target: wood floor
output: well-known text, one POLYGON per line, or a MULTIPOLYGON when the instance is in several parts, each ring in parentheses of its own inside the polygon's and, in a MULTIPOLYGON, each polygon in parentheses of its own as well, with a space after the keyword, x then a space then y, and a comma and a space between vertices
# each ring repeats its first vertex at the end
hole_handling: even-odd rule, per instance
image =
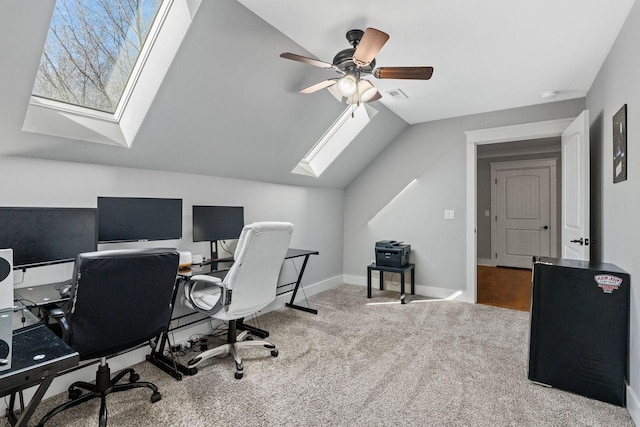
POLYGON ((529 311, 531 302, 531 269, 525 269, 487 266, 477 265, 477 303, 525 311, 529 311))

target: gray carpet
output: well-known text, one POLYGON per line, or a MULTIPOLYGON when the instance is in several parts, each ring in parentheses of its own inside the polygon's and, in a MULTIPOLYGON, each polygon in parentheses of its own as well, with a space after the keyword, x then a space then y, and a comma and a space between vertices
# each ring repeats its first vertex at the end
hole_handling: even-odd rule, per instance
MULTIPOLYGON (((396 303, 398 293, 374 290, 374 298, 367 300, 365 286, 344 285, 309 298, 310 305, 319 310, 318 316, 286 308, 260 316, 260 326, 270 331, 270 339, 279 347, 280 357, 272 358, 267 351, 251 350, 244 353, 245 378, 234 380, 232 359, 209 361, 200 366, 198 374, 178 382, 148 363, 135 365, 143 379, 156 382, 164 398, 154 405, 149 402, 150 392, 146 389, 113 395, 108 398, 109 426, 120 426, 433 426, 634 426, 626 409, 562 391, 533 384, 526 379, 529 313, 480 305, 446 301, 414 301, 403 306, 396 303)), ((98 400, 54 417, 49 426, 97 426, 98 400)), ((67 397, 63 394, 44 400, 33 420, 67 397)))

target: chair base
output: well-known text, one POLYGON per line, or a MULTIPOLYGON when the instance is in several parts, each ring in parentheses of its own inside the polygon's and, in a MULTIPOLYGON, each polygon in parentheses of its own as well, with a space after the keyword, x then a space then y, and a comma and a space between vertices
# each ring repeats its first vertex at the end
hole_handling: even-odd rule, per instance
POLYGON ((230 354, 234 359, 237 368, 234 374, 236 379, 241 379, 244 373, 242 361, 240 355, 240 350, 246 348, 263 348, 270 351, 271 356, 278 357, 278 351, 275 345, 269 342, 261 340, 253 340, 250 332, 245 330, 236 336, 236 319, 229 321, 229 327, 227 343, 205 351, 188 361, 188 367, 196 367, 204 361, 213 357, 220 356, 224 357, 230 354))
POLYGON ((105 427, 107 424, 107 415, 106 396, 109 394, 129 390, 135 388, 145 387, 151 389, 153 393, 150 400, 154 403, 160 400, 162 396, 155 385, 149 382, 138 382, 139 376, 132 368, 128 368, 121 371, 111 379, 110 374, 110 368, 103 358, 96 374, 96 380, 95 384, 79 381, 70 385, 68 392, 70 400, 48 412, 40 421, 38 427, 42 426, 53 417, 64 410, 74 407, 95 398, 100 398, 101 402, 99 416, 99 427, 105 427), (129 375, 128 379, 129 383, 117 384, 125 375, 129 375), (86 390, 88 392, 82 395, 82 390, 86 390))

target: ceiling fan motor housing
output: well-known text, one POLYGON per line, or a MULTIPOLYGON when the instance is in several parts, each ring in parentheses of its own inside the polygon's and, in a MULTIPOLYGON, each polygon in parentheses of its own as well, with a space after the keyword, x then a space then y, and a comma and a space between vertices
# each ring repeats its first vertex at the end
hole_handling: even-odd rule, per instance
POLYGON ((347 73, 355 73, 357 69, 361 74, 371 74, 375 66, 375 59, 371 61, 371 63, 366 66, 358 67, 353 60, 353 56, 356 48, 349 48, 340 51, 334 56, 333 63, 334 66, 347 73))
POLYGON ((375 66, 375 59, 371 61, 371 63, 366 66, 358 67, 353 59, 354 53, 364 34, 364 30, 352 29, 346 33, 347 41, 354 47, 342 50, 335 55, 333 61, 333 65, 348 74, 355 74, 359 72, 361 74, 371 74, 375 66))

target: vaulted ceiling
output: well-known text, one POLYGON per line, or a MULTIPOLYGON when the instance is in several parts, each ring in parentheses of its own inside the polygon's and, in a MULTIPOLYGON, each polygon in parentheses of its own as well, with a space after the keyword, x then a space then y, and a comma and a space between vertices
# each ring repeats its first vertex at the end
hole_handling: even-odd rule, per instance
POLYGON ((585 96, 635 0, 618 0, 614 3, 603 0, 542 0, 534 2, 516 2, 508 0, 436 0, 427 2, 375 0, 296 2, 281 0, 204 0, 202 5, 130 149, 25 132, 21 130, 55 0, 11 0, 0 2, 0 155, 19 156, 211 175, 297 185, 343 188, 408 126, 416 123, 585 96), (373 80, 384 97, 371 104, 380 113, 319 179, 289 173, 344 109, 326 90, 302 96, 296 90, 336 75, 326 70, 279 58, 280 52, 292 52, 330 62, 337 51, 349 47, 344 35, 348 29, 374 27, 389 33, 391 37, 376 58, 378 66, 430 65, 436 69, 430 81, 373 80), (383 92, 400 88, 409 99, 397 102, 383 92), (542 99, 540 92, 557 91, 556 98, 542 99))

